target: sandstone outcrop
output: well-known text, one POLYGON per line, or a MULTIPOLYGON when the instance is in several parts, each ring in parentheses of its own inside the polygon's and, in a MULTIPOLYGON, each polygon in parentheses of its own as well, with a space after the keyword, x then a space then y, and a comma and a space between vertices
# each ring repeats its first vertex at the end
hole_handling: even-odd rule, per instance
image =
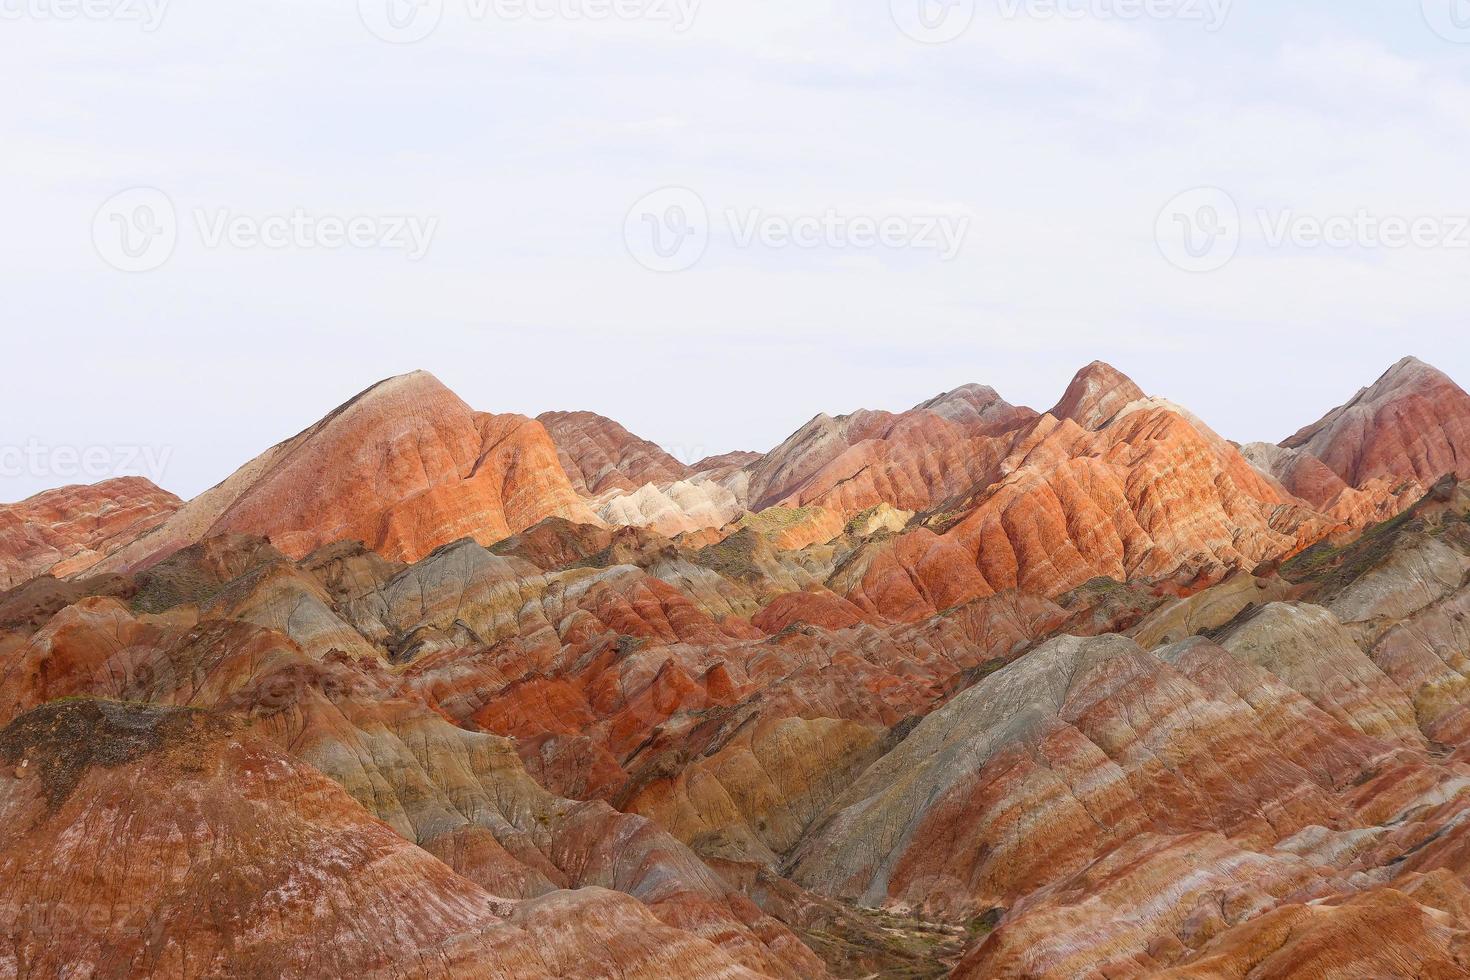
POLYGON ((1033 411, 1009 405, 991 389, 974 385, 948 392, 901 414, 863 410, 842 417, 817 416, 760 460, 747 467, 749 508, 758 511, 777 504, 826 507, 850 515, 882 503, 905 510, 923 510, 982 481, 1004 453, 1002 436, 1035 418, 1033 411))
MULTIPOLYGON (((72 559, 0 591, 0 820, 15 831, 0 842, 0 975, 686 977, 1461 976, 1470 947, 1470 488, 1434 474, 1454 456, 1456 393, 1409 361, 1292 446, 1236 446, 1103 363, 1088 365, 1044 416, 970 385, 903 412, 819 417, 769 454, 731 454, 685 468, 608 420, 582 412, 532 419, 476 414, 423 374, 384 382, 186 506, 161 498, 158 525, 107 518, 72 559)), ((77 503, 32 519, 77 529, 77 503)))
POLYGON ((59 578, 85 572, 122 547, 164 522, 183 504, 179 499, 140 477, 125 477, 87 486, 73 486, 41 493, 18 503, 0 505, 0 590, 7 590, 49 571, 59 578))
POLYGON ((722 527, 738 516, 743 508, 738 498, 731 490, 712 479, 703 476, 688 480, 680 480, 661 487, 650 483, 627 493, 615 492, 594 502, 599 517, 612 526, 649 527, 666 536, 672 537, 685 532, 722 527))
POLYGON ((935 519, 869 551, 843 571, 839 591, 863 607, 897 619, 928 614, 971 598, 1014 588, 1055 597, 1101 575, 1121 581, 1133 579, 1219 580, 1233 571, 1292 554, 1324 536, 1338 526, 1253 469, 1235 449, 1170 407, 1144 401, 1094 433, 1048 414, 1020 434, 998 465, 1001 476, 965 508, 935 519))
POLYGON ((430 375, 420 372, 383 381, 346 403, 303 433, 266 451, 216 487, 188 503, 161 526, 110 558, 105 567, 115 570, 143 567, 210 536, 228 532, 268 535, 273 545, 292 558, 300 558, 322 545, 342 539, 359 539, 386 558, 413 560, 456 538, 469 535, 488 545, 551 516, 598 523, 570 485, 545 428, 524 416, 477 414, 430 375))
POLYGON ((498 899, 367 815, 343 790, 310 767, 206 712, 77 701, 36 709, 0 732, 0 758, 27 773, 0 781, 0 818, 16 830, 0 849, 0 969, 15 974, 103 971, 116 975, 280 976, 440 974, 527 978, 606 975, 608 969, 650 976, 756 977, 705 940, 661 924, 633 899, 605 891, 555 892, 540 900, 517 904, 498 899))
POLYGON ((633 435, 616 422, 594 413, 584 412, 548 412, 537 417, 555 442, 559 457, 574 489, 586 496, 596 496, 612 490, 634 491, 648 484, 664 485, 680 481, 691 475, 690 469, 653 443, 633 435))
POLYGON ((1410 356, 1395 364, 1371 386, 1361 390, 1352 400, 1282 442, 1284 448, 1302 450, 1319 460, 1349 486, 1362 487, 1375 478, 1414 479, 1426 487, 1451 472, 1470 476, 1470 397, 1444 373, 1410 356))
POLYGON ((1058 419, 1067 419, 1086 429, 1095 430, 1103 427, 1131 404, 1145 399, 1146 395, 1132 380, 1110 365, 1100 361, 1094 361, 1076 374, 1061 398, 1048 414, 1058 419))
POLYGON ((895 750, 876 762, 835 802, 795 853, 792 872, 799 885, 869 904, 896 905, 963 921, 993 908, 1008 908, 1028 893, 1085 868, 1102 853, 1146 832, 1174 835, 1206 831, 1268 844, 1317 822, 1351 824, 1345 807, 1331 796, 1390 753, 1391 747, 1333 719, 1269 674, 1251 668, 1205 640, 1148 654, 1122 637, 1057 639, 991 676, 923 720, 895 750))

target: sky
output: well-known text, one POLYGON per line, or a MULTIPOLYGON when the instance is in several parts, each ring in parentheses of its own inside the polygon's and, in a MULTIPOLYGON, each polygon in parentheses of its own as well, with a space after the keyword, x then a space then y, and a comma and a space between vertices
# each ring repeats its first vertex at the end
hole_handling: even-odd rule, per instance
POLYGON ((594 409, 687 460, 735 449, 769 449, 818 412, 905 408, 966 382, 988 383, 1014 403, 1049 408, 1081 365, 1102 358, 1237 441, 1281 440, 1412 353, 1470 384, 1465 288, 1470 279, 1470 0, 866 0, 255 0, 0 0, 1 323, 9 369, 0 392, 0 500, 135 471, 188 498, 381 378, 425 368, 484 412, 594 409))

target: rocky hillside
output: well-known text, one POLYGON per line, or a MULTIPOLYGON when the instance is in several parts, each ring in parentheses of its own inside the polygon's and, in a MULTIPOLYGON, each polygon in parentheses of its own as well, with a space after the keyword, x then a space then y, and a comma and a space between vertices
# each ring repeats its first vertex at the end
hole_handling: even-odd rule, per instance
POLYGON ((817 417, 767 454, 735 453, 689 466, 590 411, 529 417, 478 413, 424 373, 383 381, 188 503, 139 480, 64 489, 0 509, 0 909, 0 976, 731 977, 1449 977, 1470 975, 1470 489, 1465 393, 1412 358, 1286 443, 1237 446, 1104 363, 1086 366, 1048 412, 1018 407, 974 384, 901 411, 817 417))

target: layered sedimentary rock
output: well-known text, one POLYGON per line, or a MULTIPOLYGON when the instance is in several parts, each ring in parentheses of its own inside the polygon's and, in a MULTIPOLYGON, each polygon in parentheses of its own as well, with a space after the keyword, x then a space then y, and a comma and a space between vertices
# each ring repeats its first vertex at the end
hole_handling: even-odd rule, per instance
POLYGON ((660 487, 650 483, 627 493, 615 492, 594 502, 598 515, 611 526, 649 527, 669 537, 685 532, 722 527, 741 514, 743 507, 738 497, 728 488, 708 477, 697 477, 689 480, 679 480, 660 487))
POLYGON ((1470 396, 1441 372, 1411 356, 1400 361, 1371 386, 1362 390, 1350 401, 1282 442, 1284 448, 1302 450, 1319 460, 1349 486, 1362 487, 1375 478, 1414 479, 1426 487, 1450 472, 1470 476, 1470 396))
POLYGON ((586 496, 596 496, 611 490, 634 491, 648 484, 665 485, 681 480, 691 474, 688 468, 655 444, 633 435, 616 422, 591 412, 548 412, 537 417, 555 442, 560 459, 575 489, 586 496))
POLYGON ((602 890, 556 892, 524 904, 498 899, 367 815, 343 790, 311 767, 205 711, 128 706, 82 700, 36 709, 0 731, 0 757, 11 773, 0 779, 0 818, 16 830, 0 849, 0 914, 4 919, 0 969, 16 975, 92 972, 142 976, 470 975, 507 978, 605 976, 608 970, 652 976, 758 977, 704 940, 662 924, 633 899, 602 890))
POLYGON ((1189 596, 1173 599, 1150 613, 1146 618, 1127 633, 1146 649, 1165 644, 1177 642, 1202 633, 1213 633, 1232 623, 1238 616, 1262 605, 1287 599, 1296 591, 1291 584, 1275 574, 1258 576, 1238 571, 1219 584, 1189 596))
POLYGON ((1337 525, 1253 469, 1234 448, 1167 405, 1143 401, 1094 433, 1071 421, 1045 416, 1019 434, 998 467, 1001 476, 956 514, 943 515, 869 552, 842 572, 842 592, 863 607, 898 617, 928 614, 971 598, 1013 588, 1056 596, 1101 575, 1116 579, 1220 579, 1231 571, 1290 554, 1322 537, 1337 525))
POLYGON ((413 560, 460 536, 472 536, 488 545, 553 515, 597 523, 569 483, 550 438, 541 424, 520 416, 477 414, 430 375, 420 372, 384 381, 351 400, 303 433, 270 449, 211 490, 191 501, 163 525, 108 560, 107 568, 137 568, 214 534, 233 532, 267 535, 275 546, 291 557, 301 557, 323 544, 347 538, 361 540, 387 558, 413 560))
POLYGON ((1322 820, 1341 823, 1350 819, 1329 791, 1347 785, 1391 748, 1339 723, 1276 679, 1204 641, 1147 654, 1129 639, 1056 639, 980 683, 922 721, 906 740, 867 770, 833 805, 795 855, 794 880, 808 887, 875 904, 895 903, 960 918, 1010 906, 1023 895, 1088 865, 1099 853, 1146 832, 1169 834, 1207 831, 1268 842, 1322 820))
POLYGON ((1411 356, 1397 363, 1371 386, 1360 390, 1351 400, 1277 445, 1255 442, 1242 449, 1257 467, 1281 481, 1290 491, 1357 529, 1389 519, 1417 501, 1429 486, 1442 477, 1470 471, 1470 396, 1441 372, 1411 356))
POLYGON ((943 394, 901 415, 863 410, 842 417, 817 416, 760 460, 747 468, 749 505, 754 511, 782 503, 797 506, 815 505, 852 514, 881 503, 908 510, 923 510, 953 494, 961 494, 982 480, 1003 453, 999 437, 1036 417, 1033 411, 1009 405, 991 389, 974 385, 943 394))
POLYGON ((1360 487, 1351 486, 1306 449, 1288 448, 1268 443, 1252 443, 1241 447, 1241 453, 1261 472, 1277 480, 1289 490, 1351 528, 1363 528, 1390 518, 1418 500, 1425 488, 1414 478, 1381 476, 1370 480, 1360 487))
POLYGON ((705 474, 715 479, 723 480, 760 461, 764 454, 758 452, 737 450, 727 453, 703 458, 689 467, 690 474, 705 474))
POLYGON ((1424 896, 1425 902, 1393 887, 1375 890, 1334 905, 1288 905, 1223 935, 1199 960, 1159 975, 1168 978, 1239 976, 1303 976, 1326 975, 1392 977, 1470 975, 1470 930, 1465 929, 1463 885, 1458 886, 1455 903, 1436 901, 1437 896, 1424 896))
POLYGON ((706 856, 774 867, 779 856, 792 848, 820 809, 881 753, 882 727, 838 720, 758 717, 752 723, 733 726, 711 740, 698 759, 673 778, 648 779, 622 795, 618 803, 626 810, 648 815, 706 856))
MULTIPOLYGON (((1265 690, 1232 685, 1258 714, 1260 735, 1279 744, 1329 717, 1338 727, 1337 749, 1319 741, 1309 755, 1349 769, 1360 763, 1341 753, 1350 745, 1401 746, 1370 761, 1360 776, 1346 780, 1319 765, 1313 779, 1333 795, 1349 823, 1319 821, 1265 847, 1238 834, 1200 850, 1186 838, 1142 839, 1124 845, 1085 872, 1034 892, 1003 914, 997 932, 973 945, 955 973, 967 977, 1071 975, 1079 971, 1195 977, 1274 975, 1385 976, 1460 975, 1466 971, 1466 944, 1460 926, 1469 896, 1462 881, 1467 772, 1449 752, 1465 739, 1465 636, 1456 612, 1465 601, 1470 497, 1451 483, 1441 483, 1412 510, 1343 545, 1320 545, 1285 566, 1292 588, 1322 604, 1248 604, 1220 635, 1235 657, 1312 704, 1294 720, 1266 707, 1265 690), (1150 900, 1170 888, 1167 908, 1150 900)), ((1157 650, 1156 655, 1176 664, 1209 648, 1204 640, 1157 650)), ((1225 597, 1227 611, 1241 587, 1233 585, 1225 597)))
POLYGON ((38 575, 52 571, 58 578, 86 571, 123 546, 166 521, 183 504, 178 498, 140 477, 125 477, 87 486, 72 486, 42 493, 15 504, 0 505, 0 590, 9 589, 38 575))
MULTIPOLYGON (((769 455, 735 454, 679 470, 616 425, 581 413, 537 422, 474 414, 425 376, 387 382, 264 457, 86 575, 35 578, 0 593, 0 815, 15 832, 0 845, 0 974, 733 977, 910 976, 1456 976, 1466 971, 1470 849, 1470 491, 1405 470, 1352 483, 1307 447, 1235 448, 1182 408, 1147 396, 1115 369, 1093 363, 1044 416, 970 385, 900 414, 866 412, 814 422, 769 455)), ((1410 365, 1368 415, 1407 449, 1385 459, 1443 461, 1438 436, 1408 437, 1422 423, 1450 433, 1453 394, 1410 365)))
POLYGON ((1146 398, 1144 392, 1126 376, 1110 365, 1096 360, 1082 369, 1076 374, 1058 403, 1048 413, 1056 418, 1071 420, 1086 429, 1095 430, 1101 428, 1132 404, 1146 398))
POLYGON ((660 920, 706 937, 763 975, 781 977, 820 976, 821 963, 776 923, 762 915, 674 839, 640 817, 616 813, 604 804, 580 804, 556 798, 533 782, 506 741, 456 729, 413 698, 404 699, 382 666, 337 652, 315 661, 283 635, 241 622, 209 621, 180 633, 138 623, 115 601, 37 638, 16 668, 20 677, 51 677, 53 686, 45 690, 16 685, 17 701, 7 706, 6 719, 61 696, 103 694, 127 701, 211 706, 339 782, 361 806, 471 880, 506 898, 535 899, 561 888, 610 888, 638 897, 660 920))

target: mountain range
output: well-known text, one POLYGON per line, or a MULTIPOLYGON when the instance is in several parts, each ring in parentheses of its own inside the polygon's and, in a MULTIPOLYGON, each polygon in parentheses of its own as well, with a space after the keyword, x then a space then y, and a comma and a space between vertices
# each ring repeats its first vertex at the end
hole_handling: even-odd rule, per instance
POLYGON ((380 382, 188 502, 138 477, 49 491, 0 509, 0 922, 0 976, 743 977, 1445 977, 1470 975, 1470 483, 1470 395, 1429 364, 1407 357, 1325 416, 1278 443, 1236 444, 1103 362, 1086 365, 1047 411, 1018 406, 975 383, 903 410, 816 416, 773 449, 686 462, 588 410, 527 416, 478 412, 424 371, 380 382))

